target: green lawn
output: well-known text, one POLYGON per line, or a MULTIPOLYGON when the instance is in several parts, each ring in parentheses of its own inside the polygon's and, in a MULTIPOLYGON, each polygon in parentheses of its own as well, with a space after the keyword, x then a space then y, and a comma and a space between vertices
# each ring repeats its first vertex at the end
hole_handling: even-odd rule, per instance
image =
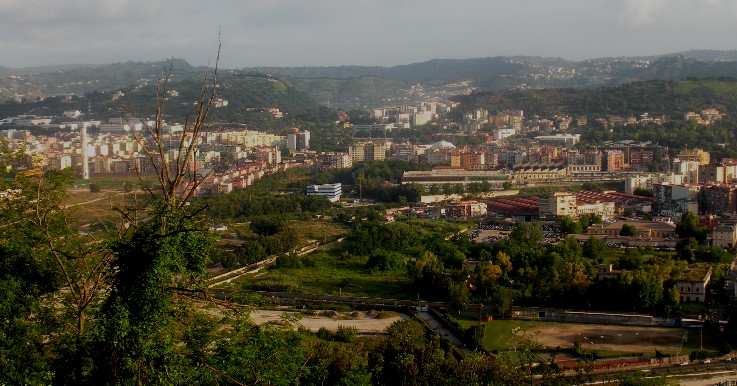
MULTIPOLYGON (((541 322, 510 320, 494 320, 485 324, 485 335, 482 344, 486 349, 491 351, 496 350, 500 351, 513 349, 518 343, 518 338, 513 331, 533 331, 541 322)), ((464 329, 479 324, 474 318, 462 316, 462 319, 456 319, 464 329)))
POLYGON ((285 269, 272 269, 268 273, 244 278, 239 281, 237 286, 244 289, 253 289, 285 291, 307 293, 404 299, 413 299, 417 296, 411 289, 411 281, 404 271, 370 273, 364 266, 367 258, 358 256, 341 257, 341 250, 336 248, 329 251, 322 251, 305 257, 309 261, 314 262, 314 266, 285 269))

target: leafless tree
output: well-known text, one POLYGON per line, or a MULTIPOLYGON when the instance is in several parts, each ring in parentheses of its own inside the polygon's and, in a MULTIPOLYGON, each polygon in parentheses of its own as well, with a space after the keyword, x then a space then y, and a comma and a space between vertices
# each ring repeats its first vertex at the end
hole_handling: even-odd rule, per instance
MULTIPOLYGON (((155 192, 150 187, 146 187, 152 198, 157 193, 161 193, 166 204, 173 208, 182 209, 194 194, 207 176, 198 175, 199 171, 194 161, 197 154, 202 136, 209 128, 207 117, 215 103, 218 85, 218 67, 221 44, 219 44, 213 72, 205 74, 202 80, 198 99, 185 117, 182 131, 176 138, 173 133, 166 133, 165 110, 173 68, 172 64, 156 84, 155 109, 154 118, 152 122, 143 119, 131 106, 118 105, 125 121, 130 125, 134 120, 141 123, 144 129, 143 134, 134 131, 134 137, 143 150, 153 168, 161 188, 155 192), (174 150, 175 156, 169 160, 170 150, 174 150), (175 146, 169 145, 174 140, 175 146)), ((139 180, 143 176, 139 170, 139 180)))

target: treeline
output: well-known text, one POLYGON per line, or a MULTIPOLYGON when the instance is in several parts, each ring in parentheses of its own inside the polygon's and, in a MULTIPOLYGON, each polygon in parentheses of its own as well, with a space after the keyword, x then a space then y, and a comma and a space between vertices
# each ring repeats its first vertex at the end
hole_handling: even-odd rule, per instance
MULTIPOLYGON (((277 330, 267 327, 256 327, 246 324, 238 325, 222 339, 199 341, 215 348, 205 360, 206 365, 198 368, 187 369, 186 376, 190 379, 189 384, 213 384, 222 382, 228 384, 319 385, 441 385, 502 384, 511 386, 527 384, 528 378, 520 364, 507 358, 476 352, 459 359, 441 347, 439 337, 429 334, 417 321, 406 320, 393 323, 388 329, 386 339, 359 339, 346 327, 339 328, 335 333, 320 331, 316 334, 303 329, 292 331, 285 329, 277 330), (222 375, 218 377, 207 367, 223 370, 222 375)), ((553 377, 546 376, 540 381, 544 384, 550 382, 553 377)), ((290 326, 288 318, 285 323, 290 326)))
POLYGON ((216 219, 242 219, 256 216, 275 215, 288 215, 301 212, 315 212, 332 207, 332 203, 325 196, 287 195, 278 196, 274 195, 259 195, 247 190, 237 190, 225 195, 217 196, 206 200, 206 212, 209 217, 216 219))

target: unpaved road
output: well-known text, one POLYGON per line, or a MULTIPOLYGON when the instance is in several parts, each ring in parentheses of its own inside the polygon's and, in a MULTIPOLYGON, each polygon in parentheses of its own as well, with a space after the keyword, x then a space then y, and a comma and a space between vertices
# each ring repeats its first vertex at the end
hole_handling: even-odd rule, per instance
MULTIPOLYGON (((261 310, 257 310, 250 313, 250 317, 253 322, 257 324, 274 323, 283 323, 285 312, 289 320, 296 320, 297 324, 312 331, 316 331, 323 327, 331 331, 336 331, 339 326, 355 327, 358 333, 383 333, 389 325, 396 321, 409 318, 407 315, 401 314, 382 319, 378 319, 363 312, 333 313, 329 313, 333 316, 309 315, 291 310, 287 311, 261 310)), ((323 313, 318 311, 318 315, 323 313)))

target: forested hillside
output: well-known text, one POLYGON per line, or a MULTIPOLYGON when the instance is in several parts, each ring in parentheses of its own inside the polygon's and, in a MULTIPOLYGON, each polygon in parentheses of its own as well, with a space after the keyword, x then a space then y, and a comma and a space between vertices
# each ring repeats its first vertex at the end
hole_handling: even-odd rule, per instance
MULTIPOLYGON (((319 106, 313 100, 287 82, 266 76, 238 75, 226 75, 221 76, 217 96, 228 102, 226 106, 214 108, 210 116, 216 122, 240 122, 267 121, 275 119, 269 114, 246 110, 273 107, 277 107, 288 114, 299 114, 319 106)), ((13 116, 23 114, 48 115, 61 115, 64 110, 76 109, 86 113, 89 107, 93 114, 92 118, 103 119, 118 114, 120 104, 132 107, 139 115, 144 117, 153 115, 153 107, 149 101, 156 92, 154 84, 141 87, 130 87, 122 89, 122 96, 115 97, 115 93, 99 91, 86 94, 82 97, 50 97, 40 101, 8 102, 0 105, 0 116, 13 116)), ((185 79, 170 84, 170 89, 177 92, 168 97, 167 113, 174 117, 184 117, 198 99, 201 83, 201 79, 185 79)))
POLYGON ((536 115, 548 117, 558 114, 591 115, 605 116, 609 114, 628 115, 638 113, 665 114, 677 119, 686 112, 712 107, 729 112, 737 103, 737 80, 684 80, 682 81, 650 81, 636 82, 594 90, 562 89, 524 90, 512 90, 497 92, 482 92, 454 98, 462 103, 464 111, 483 108, 496 112, 508 109, 523 109, 527 116, 536 115))

